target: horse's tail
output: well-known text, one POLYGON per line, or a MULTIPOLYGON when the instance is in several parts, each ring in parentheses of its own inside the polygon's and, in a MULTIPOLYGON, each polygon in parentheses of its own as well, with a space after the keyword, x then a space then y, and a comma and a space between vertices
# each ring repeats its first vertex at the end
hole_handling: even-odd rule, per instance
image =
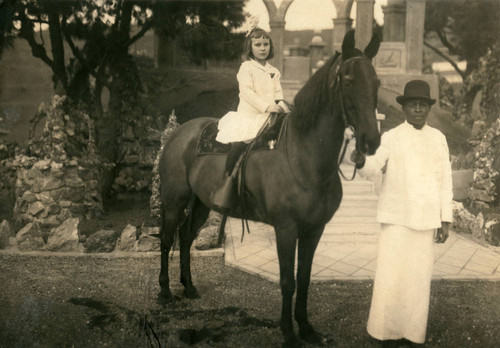
POLYGON ((162 154, 167 140, 173 130, 179 126, 175 114, 175 110, 173 110, 169 118, 169 121, 165 129, 161 135, 161 140, 160 147, 157 153, 154 163, 152 171, 152 193, 150 199, 150 216, 156 220, 157 222, 160 221, 161 216, 161 208, 160 185, 159 169, 160 159, 162 154))
MULTIPOLYGON (((192 215, 195 203, 197 197, 195 193, 192 193, 189 201, 188 205, 184 211, 186 216, 187 221, 184 222, 187 224, 187 229, 188 233, 190 233, 192 226, 192 215)), ((173 240, 171 248, 168 252, 172 251, 171 256, 172 258, 173 256, 173 252, 175 249, 177 244, 177 240, 179 237, 179 229, 177 228, 174 233, 173 236, 173 240)), ((160 214, 162 219, 164 218, 163 214, 160 214)), ((163 220, 162 222, 161 221, 163 227, 163 220)))

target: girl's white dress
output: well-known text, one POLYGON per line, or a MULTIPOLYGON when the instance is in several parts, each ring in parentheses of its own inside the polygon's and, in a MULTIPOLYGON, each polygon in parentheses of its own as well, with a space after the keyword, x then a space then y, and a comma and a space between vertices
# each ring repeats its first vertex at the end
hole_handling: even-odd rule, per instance
POLYGON ((275 100, 283 100, 283 94, 280 79, 280 74, 278 70, 266 62, 264 66, 252 59, 242 63, 238 73, 237 78, 239 85, 239 95, 240 101, 236 112, 232 111, 228 113, 220 119, 218 127, 219 131, 216 140, 222 143, 239 142, 247 142, 253 139, 265 122, 269 114, 265 112, 269 106, 275 104, 275 100))

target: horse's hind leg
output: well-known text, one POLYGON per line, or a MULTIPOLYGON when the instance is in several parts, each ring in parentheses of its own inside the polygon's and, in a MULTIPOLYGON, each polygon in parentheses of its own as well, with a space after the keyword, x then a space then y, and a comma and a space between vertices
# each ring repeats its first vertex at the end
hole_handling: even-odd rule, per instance
POLYGON ((302 339, 309 343, 321 343, 321 338, 315 331, 308 321, 307 314, 307 306, 308 290, 310 282, 311 271, 314 254, 318 243, 323 232, 324 227, 308 230, 304 235, 299 236, 298 249, 297 289, 297 293, 295 309, 295 319, 299 326, 299 334, 302 339))
POLYGON ((199 230, 206 221, 210 211, 210 209, 203 204, 196 196, 192 196, 191 209, 191 216, 183 227, 179 232, 180 252, 180 259, 181 283, 185 286, 184 293, 185 297, 193 299, 196 298, 200 298, 198 293, 192 282, 190 263, 190 248, 199 230))
POLYGON ((180 196, 175 205, 166 203, 162 206, 160 238, 161 242, 161 266, 159 278, 160 292, 158 295, 158 304, 165 304, 171 302, 173 298, 169 286, 168 265, 169 267, 169 253, 172 247, 174 241, 174 237, 178 227, 185 219, 184 209, 187 205, 189 195, 185 195, 185 199, 180 196))

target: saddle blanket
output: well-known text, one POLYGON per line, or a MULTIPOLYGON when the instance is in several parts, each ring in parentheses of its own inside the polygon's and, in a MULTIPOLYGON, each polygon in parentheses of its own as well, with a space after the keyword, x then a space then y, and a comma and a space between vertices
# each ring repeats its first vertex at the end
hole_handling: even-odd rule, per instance
MULTIPOLYGON (((277 147, 280 142, 284 124, 289 114, 272 114, 269 124, 266 127, 258 137, 253 140, 252 152, 263 150, 269 150, 277 147)), ((220 154, 227 154, 230 149, 230 144, 224 144, 215 140, 218 132, 218 122, 211 122, 205 126, 200 135, 197 145, 197 155, 220 154)))

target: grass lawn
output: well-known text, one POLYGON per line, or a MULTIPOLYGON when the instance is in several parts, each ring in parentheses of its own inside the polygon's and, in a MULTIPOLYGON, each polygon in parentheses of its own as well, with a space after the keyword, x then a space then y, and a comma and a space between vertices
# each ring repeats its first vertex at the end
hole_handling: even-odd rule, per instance
MULTIPOLYGON (((0 347, 63 346, 86 347, 144 347, 149 345, 146 333, 156 332, 164 347, 276 347, 281 345, 282 339, 279 327, 281 296, 278 284, 224 265, 221 257, 196 257, 192 263, 193 280, 203 298, 189 301, 182 296, 182 286, 179 282, 179 258, 171 259, 170 272, 171 288, 176 300, 163 308, 156 304, 160 259, 156 257, 127 258, 8 255, 0 253, 0 312, 0 347), (145 328, 145 321, 152 326, 145 328)), ((486 281, 459 281, 442 280, 432 282, 431 300, 426 347, 499 347, 500 282, 486 281)), ((309 292, 309 316, 311 324, 323 335, 325 347, 378 347, 377 343, 369 337, 365 330, 372 293, 372 281, 334 281, 311 284, 309 292)))

